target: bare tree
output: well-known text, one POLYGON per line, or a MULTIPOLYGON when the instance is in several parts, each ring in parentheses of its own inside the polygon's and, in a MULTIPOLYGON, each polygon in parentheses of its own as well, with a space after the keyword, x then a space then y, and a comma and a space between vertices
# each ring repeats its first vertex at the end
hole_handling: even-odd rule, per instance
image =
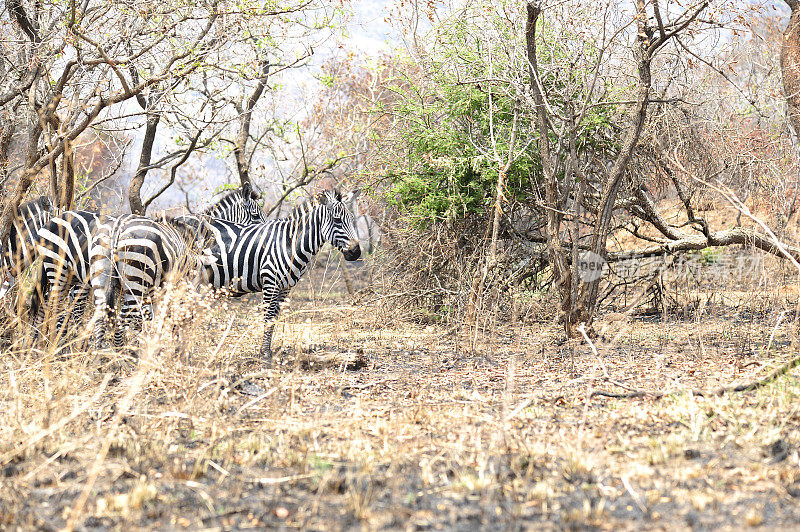
POLYGON ((783 78, 784 92, 789 108, 790 125, 796 137, 800 132, 800 4, 797 0, 784 0, 791 10, 790 20, 784 33, 785 40, 781 49, 780 61, 783 78))
MULTIPOLYGON (((563 108, 556 112, 549 103, 551 97, 545 92, 539 65, 537 45, 537 25, 545 9, 541 2, 527 2, 526 49, 529 64, 530 88, 534 101, 547 209, 547 242, 556 284, 560 293, 565 326, 568 336, 578 336, 577 325, 591 322, 598 297, 599 277, 582 283, 576 257, 578 242, 572 241, 572 262, 564 251, 562 241, 563 205, 571 193, 563 189, 576 181, 584 188, 589 178, 583 172, 576 147, 577 128, 585 119, 589 101, 580 102, 567 99, 563 108)), ((658 52, 674 37, 687 29, 708 6, 707 2, 699 2, 665 22, 662 18, 658 0, 653 1, 649 14, 644 0, 637 0, 634 13, 627 25, 636 25, 636 38, 631 50, 638 75, 638 80, 627 115, 627 124, 620 133, 622 141, 599 191, 596 214, 590 228, 588 249, 601 259, 605 258, 607 241, 612 228, 612 218, 628 167, 645 123, 653 80, 650 66, 658 52)), ((602 64, 598 61, 594 68, 597 75, 602 64)), ((595 88, 589 86, 586 95, 590 97, 595 88)), ((599 49, 600 58, 606 43, 601 43, 599 49)))
MULTIPOLYGON (((267 6, 257 2, 231 3, 226 0, 190 5, 168 1, 158 5, 158 16, 153 16, 152 5, 136 1, 135 5, 89 1, 62 3, 50 1, 16 0, 8 3, 6 31, 13 33, 4 43, 10 53, 0 59, 0 102, 4 107, 0 140, 0 165, 5 192, 0 217, 0 236, 6 235, 13 212, 34 180, 46 177, 60 206, 72 206, 76 185, 74 145, 86 131, 109 132, 142 129, 143 141, 137 169, 127 194, 132 211, 140 213, 175 180, 175 161, 184 162, 194 152, 205 149, 235 121, 247 138, 253 111, 266 86, 266 76, 258 78, 256 87, 239 114, 225 111, 226 88, 252 79, 249 74, 250 54, 241 52, 240 44, 256 41, 263 53, 278 57, 278 72, 292 63, 300 36, 324 32, 334 10, 307 0, 289 1, 267 6), (146 183, 149 171, 162 168, 167 170, 166 184, 146 183), (285 45, 292 60, 284 61, 280 45, 285 45), (211 99, 196 98, 210 86, 211 99), (184 139, 177 147, 171 139, 178 136, 184 139), (143 196, 149 189, 156 195, 143 196)), ((236 157, 247 180, 249 164, 244 158, 236 157)), ((255 149, 251 147, 247 156, 252 159, 255 149)))
POLYGON ((8 175, 14 182, 13 190, 3 203, 0 219, 0 238, 6 235, 14 212, 29 186, 41 172, 49 173, 51 185, 61 206, 72 205, 75 188, 75 176, 72 144, 88 129, 120 112, 121 104, 159 86, 168 79, 185 76, 202 66, 203 58, 218 41, 212 31, 219 16, 217 2, 187 12, 176 5, 162 4, 164 16, 158 21, 112 4, 92 4, 28 3, 13 2, 11 10, 17 29, 28 38, 27 44, 21 44, 14 50, 16 58, 29 60, 11 62, 0 84, 0 101, 18 109, 18 120, 26 124, 27 136, 18 140, 24 147, 25 159, 8 175), (131 69, 139 68, 140 62, 153 54, 160 58, 158 67, 134 78, 120 66, 131 65, 131 69))

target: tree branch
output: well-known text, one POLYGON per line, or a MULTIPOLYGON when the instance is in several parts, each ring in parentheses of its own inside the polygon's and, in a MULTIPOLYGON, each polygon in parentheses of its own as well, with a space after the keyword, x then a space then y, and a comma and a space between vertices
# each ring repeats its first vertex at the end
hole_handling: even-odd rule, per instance
POLYGON ((150 204, 162 194, 175 182, 177 169, 187 161, 190 156, 195 150, 203 130, 199 130, 195 136, 192 139, 188 147, 187 147, 179 161, 170 168, 170 178, 167 183, 163 185, 160 189, 144 202, 144 210, 146 211, 150 204))

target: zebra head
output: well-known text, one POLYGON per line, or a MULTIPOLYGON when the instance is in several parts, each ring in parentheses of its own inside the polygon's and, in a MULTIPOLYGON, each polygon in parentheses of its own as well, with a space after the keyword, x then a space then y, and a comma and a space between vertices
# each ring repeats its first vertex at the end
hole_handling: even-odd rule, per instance
POLYGON ((266 222, 268 219, 266 214, 259 203, 259 195, 254 191, 249 183, 244 183, 242 188, 229 193, 214 204, 207 208, 203 213, 212 217, 239 224, 253 224, 266 222))
POLYGON ((259 196, 252 188, 249 182, 243 184, 241 190, 241 194, 243 206, 249 215, 250 223, 263 223, 269 221, 266 214, 258 202, 259 196))
POLYGON ((210 280, 208 268, 216 262, 216 258, 211 254, 210 249, 214 242, 210 228, 205 220, 197 216, 188 215, 176 217, 164 217, 158 221, 171 227, 180 237, 186 247, 175 269, 178 275, 188 275, 190 282, 194 288, 208 284, 210 280))
POLYGON ((29 201, 19 206, 16 223, 24 227, 22 236, 29 241, 34 240, 39 229, 49 221, 53 214, 54 208, 52 201, 46 196, 42 196, 34 200, 29 201))
POLYGON ((342 252, 345 259, 351 262, 361 257, 361 252, 358 238, 355 227, 355 219, 352 213, 345 207, 340 191, 328 191, 322 193, 318 199, 320 204, 326 207, 328 215, 323 225, 323 237, 337 249, 342 252))

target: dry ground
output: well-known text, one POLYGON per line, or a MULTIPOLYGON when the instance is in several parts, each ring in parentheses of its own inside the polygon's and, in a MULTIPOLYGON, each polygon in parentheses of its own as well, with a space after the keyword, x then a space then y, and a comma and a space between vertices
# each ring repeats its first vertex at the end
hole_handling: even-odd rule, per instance
POLYGON ((477 334, 451 335, 446 328, 395 321, 389 309, 376 302, 353 306, 334 293, 312 293, 308 288, 291 302, 275 333, 280 365, 265 372, 255 359, 262 329, 250 301, 216 303, 212 318, 190 335, 186 353, 175 354, 163 339, 143 345, 138 364, 111 353, 61 356, 45 352, 4 352, 0 377, 0 528, 59 530, 72 518, 78 529, 431 529, 687 529, 796 528, 800 523, 800 386, 797 371, 758 391, 704 399, 683 391, 709 389, 765 374, 793 356, 792 323, 775 326, 778 311, 730 315, 722 309, 685 321, 653 319, 611 324, 616 341, 598 342, 598 356, 585 345, 564 343, 554 324, 491 326, 477 334), (624 391, 608 380, 632 387, 676 392, 660 400, 588 398, 592 390, 624 391))

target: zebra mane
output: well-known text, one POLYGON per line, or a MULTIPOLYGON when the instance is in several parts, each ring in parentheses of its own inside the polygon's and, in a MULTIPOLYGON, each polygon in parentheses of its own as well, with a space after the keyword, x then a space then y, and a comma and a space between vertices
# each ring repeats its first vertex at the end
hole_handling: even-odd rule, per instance
POLYGON ((311 211, 315 207, 321 205, 327 205, 332 201, 342 202, 342 193, 337 189, 330 189, 322 192, 316 196, 304 199, 295 206, 287 217, 288 218, 295 218, 311 211))
POLYGON ((24 203, 19 206, 19 210, 21 211, 24 209, 30 209, 38 205, 43 211, 50 211, 54 208, 52 202, 47 196, 43 195, 35 199, 30 200, 24 203))
POLYGON ((175 216, 162 215, 156 220, 168 225, 177 231, 186 244, 190 247, 199 250, 209 246, 209 242, 213 243, 213 237, 208 230, 208 227, 203 219, 199 217, 175 216))
POLYGON ((319 203, 326 204, 330 201, 333 200, 341 202, 343 197, 341 191, 337 188, 332 188, 322 192, 318 195, 317 200, 319 203))

